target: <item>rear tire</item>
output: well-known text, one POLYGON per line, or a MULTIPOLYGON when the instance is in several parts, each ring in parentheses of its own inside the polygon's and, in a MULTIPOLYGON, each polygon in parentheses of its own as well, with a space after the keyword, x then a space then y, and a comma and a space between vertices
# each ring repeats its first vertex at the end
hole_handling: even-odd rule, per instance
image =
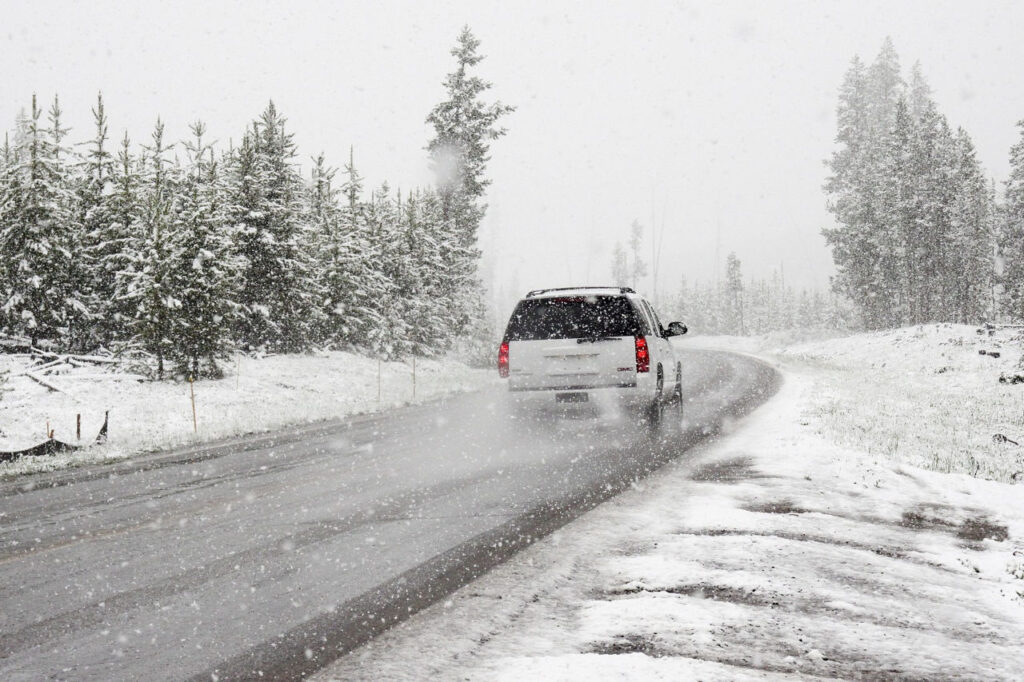
POLYGON ((646 419, 650 433, 655 436, 660 435, 665 421, 665 402, 658 396, 646 409, 646 419))
POLYGON ((679 403, 681 406, 682 400, 682 380, 681 363, 678 363, 676 369, 676 379, 672 395, 672 400, 679 403))

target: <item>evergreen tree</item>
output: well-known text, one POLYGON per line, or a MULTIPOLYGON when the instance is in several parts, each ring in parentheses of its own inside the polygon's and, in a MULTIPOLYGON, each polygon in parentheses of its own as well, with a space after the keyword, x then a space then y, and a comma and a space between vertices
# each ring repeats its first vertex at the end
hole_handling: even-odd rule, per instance
POLYGON ((176 170, 166 158, 170 147, 164 143, 164 124, 158 119, 152 134, 152 144, 143 147, 144 152, 140 182, 137 225, 134 230, 136 237, 129 248, 127 268, 118 275, 118 297, 134 307, 134 318, 131 324, 134 341, 157 359, 157 378, 163 379, 166 370, 165 361, 174 354, 173 319, 182 303, 175 289, 175 273, 180 261, 180 251, 175 218, 176 170))
POLYGON ((631 280, 630 286, 637 290, 641 278, 647 275, 647 265, 640 257, 640 252, 642 244, 643 227, 636 219, 631 223, 630 234, 630 249, 632 253, 631 280))
POLYGON ((621 243, 616 243, 611 266, 612 280, 615 286, 623 287, 630 286, 630 270, 628 265, 627 254, 621 243))
POLYGON ((141 182, 138 160, 132 155, 130 140, 126 132, 122 139, 115 164, 112 170, 112 190, 105 207, 107 223, 105 227, 99 223, 89 238, 90 246, 88 256, 92 269, 93 292, 98 324, 96 335, 102 344, 115 343, 122 344, 131 340, 134 334, 137 300, 130 290, 132 268, 136 266, 146 237, 143 226, 140 194, 141 182))
POLYGON ((15 153, 17 160, 7 171, 0 198, 0 256, 7 265, 3 273, 3 306, 8 333, 28 337, 34 346, 44 340, 59 348, 70 348, 75 342, 88 310, 78 290, 73 259, 78 247, 74 200, 70 185, 67 150, 61 145, 66 131, 60 124, 60 109, 56 99, 50 111, 50 129, 44 129, 41 124, 42 113, 33 95, 31 112, 15 153))
POLYGON ((279 352, 295 352, 308 348, 320 314, 312 254, 315 241, 304 219, 303 195, 304 187, 293 163, 296 153, 292 134, 285 132, 285 122, 271 102, 243 139, 241 146, 232 160, 228 212, 236 234, 236 251, 243 259, 239 296, 242 312, 237 333, 243 345, 279 352))
POLYGON ((492 84, 468 72, 485 58, 477 53, 480 43, 466 26, 462 31, 451 53, 456 59, 456 69, 447 76, 444 82, 447 98, 433 109, 426 120, 434 127, 435 136, 428 145, 437 179, 443 219, 455 223, 462 246, 475 247, 478 227, 485 208, 476 202, 482 198, 490 181, 485 174, 490 142, 504 135, 506 130, 496 125, 502 117, 514 111, 514 107, 499 103, 487 104, 480 97, 492 84))
POLYGON ((862 303, 862 314, 867 328, 882 327, 881 308, 874 296, 881 246, 874 238, 873 227, 877 221, 877 203, 873 200, 878 186, 874 167, 879 156, 872 150, 873 140, 869 114, 869 91, 866 67, 855 57, 841 87, 837 112, 839 148, 834 152, 828 164, 832 173, 824 187, 830 198, 828 206, 839 226, 822 230, 831 249, 837 272, 835 284, 839 290, 862 303))
POLYGON ((418 191, 410 194, 401 207, 401 257, 408 263, 397 284, 398 295, 408 298, 409 341, 411 352, 417 355, 432 355, 446 346, 450 338, 447 311, 440 293, 443 289, 445 279, 443 246, 435 237, 436 227, 441 222, 440 203, 434 193, 418 191))
POLYGON ((947 310, 943 318, 963 323, 978 323, 991 314, 990 295, 995 270, 994 247, 997 236, 997 222, 994 196, 977 160, 974 145, 965 130, 959 129, 953 142, 953 170, 948 180, 954 198, 949 208, 949 241, 944 250, 944 299, 947 303, 947 310))
POLYGON ((326 310, 330 341, 333 345, 354 350, 368 350, 380 344, 379 331, 384 321, 388 284, 379 264, 383 260, 378 250, 379 244, 372 240, 367 207, 361 202, 362 180, 354 165, 351 148, 349 162, 345 167, 345 180, 340 190, 347 200, 336 217, 336 224, 329 222, 329 253, 322 263, 326 299, 328 303, 326 310))
POLYGON ((171 353, 181 374, 197 377, 222 375, 216 360, 225 358, 231 347, 230 324, 237 309, 234 298, 239 267, 232 251, 232 240, 221 201, 222 192, 219 170, 212 148, 203 140, 207 128, 200 121, 189 126, 194 137, 185 144, 188 160, 188 167, 177 189, 174 257, 177 262, 172 274, 174 297, 181 302, 169 320, 173 342, 171 353))
POLYGON ((86 143, 86 150, 82 164, 82 176, 77 187, 79 219, 82 228, 83 248, 80 258, 81 268, 85 279, 90 309, 96 314, 89 333, 90 342, 107 345, 119 334, 121 320, 114 309, 116 286, 116 263, 126 247, 124 235, 119 233, 112 210, 113 206, 115 174, 115 159, 107 147, 108 137, 108 122, 101 93, 93 110, 95 133, 93 139, 86 143))
POLYGON ((500 119, 515 108, 496 102, 488 105, 481 97, 493 85, 470 72, 484 57, 478 53, 479 42, 466 26, 451 53, 456 58, 456 68, 444 80, 446 99, 432 109, 427 119, 436 133, 427 146, 436 177, 441 219, 436 228, 438 241, 445 243, 444 254, 448 258, 446 272, 448 276, 443 293, 451 308, 446 316, 457 326, 451 331, 460 341, 476 332, 474 342, 489 354, 491 338, 484 338, 488 326, 478 315, 486 309, 481 296, 482 287, 476 277, 478 260, 477 233, 486 208, 481 202, 490 180, 485 176, 490 144, 507 132, 497 125, 500 119))
POLYGON ((1004 259, 1004 267, 1001 279, 1004 293, 1004 305, 1011 318, 1017 321, 1024 321, 1024 119, 1016 123, 1020 131, 1020 138, 1010 151, 1010 175, 1005 184, 1005 201, 1002 212, 1002 218, 1000 251, 1004 259))
POLYGON ((743 286, 740 261, 734 252, 727 256, 726 277, 727 308, 729 333, 742 335, 746 333, 743 316, 743 286))
POLYGON ((856 58, 845 78, 839 95, 837 149, 829 162, 832 173, 825 187, 837 226, 824 231, 836 265, 835 287, 855 303, 865 327, 872 329, 937 321, 976 321, 985 309, 985 293, 992 276, 992 205, 969 138, 963 131, 954 136, 934 101, 919 64, 913 67, 909 86, 901 79, 898 59, 888 39, 876 60, 868 70, 856 58))

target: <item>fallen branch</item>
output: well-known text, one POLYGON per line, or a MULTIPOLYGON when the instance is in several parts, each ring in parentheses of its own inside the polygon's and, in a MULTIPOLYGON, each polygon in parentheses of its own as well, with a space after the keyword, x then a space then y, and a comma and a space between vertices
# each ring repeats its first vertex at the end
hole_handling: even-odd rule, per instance
POLYGON ((147 381, 146 377, 138 374, 124 373, 97 373, 93 374, 70 374, 62 375, 62 379, 98 379, 120 381, 131 380, 141 382, 147 381))
POLYGON ((14 377, 26 375, 31 372, 41 371, 46 370, 63 363, 62 359, 48 362, 39 365, 35 365, 10 376, 14 377))
POLYGON ((31 350, 33 356, 58 361, 71 363, 73 361, 95 364, 120 364, 121 360, 116 358, 92 355, 63 354, 59 354, 32 347, 31 350))
POLYGON ((70 396, 72 394, 66 390, 61 388, 37 375, 27 371, 24 376, 28 377, 52 391, 63 393, 70 396))
POLYGON ((68 355, 67 358, 75 361, 96 364, 120 364, 122 360, 114 358, 102 356, 88 355, 68 355))

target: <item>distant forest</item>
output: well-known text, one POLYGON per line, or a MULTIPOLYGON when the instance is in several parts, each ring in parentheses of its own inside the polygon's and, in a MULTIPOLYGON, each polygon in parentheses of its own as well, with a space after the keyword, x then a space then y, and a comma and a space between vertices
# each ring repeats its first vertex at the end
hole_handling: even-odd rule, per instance
POLYGON ((126 136, 113 143, 102 95, 93 108, 95 127, 90 140, 72 140, 56 97, 45 113, 35 98, 5 138, 0 159, 0 332, 10 341, 58 351, 130 351, 149 356, 156 376, 218 376, 218 362, 236 349, 263 352, 300 352, 314 347, 346 349, 388 357, 438 354, 459 346, 470 351, 490 340, 478 269, 477 231, 483 215, 489 143, 505 133, 496 122, 513 108, 481 100, 490 84, 471 73, 480 60, 479 42, 466 27, 451 52, 457 65, 444 81, 446 98, 427 115, 435 134, 427 148, 438 177, 436 186, 399 193, 386 185, 366 190, 351 155, 340 174, 318 155, 307 179, 298 173, 298 153, 285 118, 272 102, 229 149, 214 150, 203 122, 191 124, 191 138, 171 143, 159 118, 149 139, 137 149, 126 136))

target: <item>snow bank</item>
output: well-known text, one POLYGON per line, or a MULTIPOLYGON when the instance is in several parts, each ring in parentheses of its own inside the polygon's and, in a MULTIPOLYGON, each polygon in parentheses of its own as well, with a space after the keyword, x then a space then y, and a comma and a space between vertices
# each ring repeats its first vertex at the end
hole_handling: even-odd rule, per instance
POLYGON ((387 408, 481 387, 496 380, 496 372, 470 368, 452 360, 416 360, 414 399, 412 363, 382 362, 343 351, 312 355, 286 355, 257 358, 240 356, 226 367, 225 379, 197 381, 194 385, 197 428, 194 433, 189 383, 131 381, 93 367, 69 368, 65 374, 46 377, 66 393, 52 392, 24 376, 16 376, 30 364, 27 356, 0 355, 0 369, 12 370, 7 392, 0 401, 0 450, 19 450, 45 440, 47 424, 57 439, 75 443, 76 414, 81 414, 83 443, 94 438, 103 422, 105 411, 110 411, 109 444, 54 457, 28 458, 0 465, 0 475, 10 475, 127 457, 139 452, 197 443, 212 439, 387 408), (378 366, 381 372, 378 401, 378 366))

